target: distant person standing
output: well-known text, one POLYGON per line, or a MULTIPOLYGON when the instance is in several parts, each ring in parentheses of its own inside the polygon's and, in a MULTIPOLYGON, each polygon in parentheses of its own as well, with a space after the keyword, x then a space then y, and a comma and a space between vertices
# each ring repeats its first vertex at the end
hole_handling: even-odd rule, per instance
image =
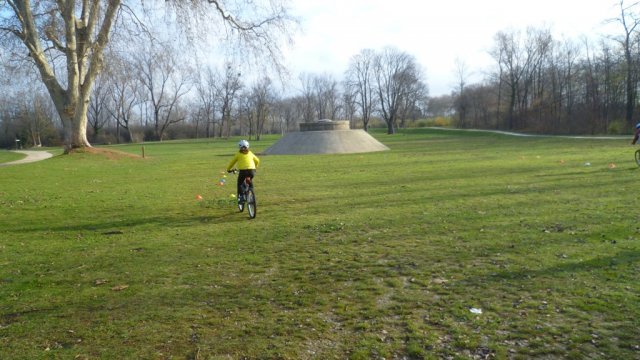
POLYGON ((637 123, 635 127, 636 129, 634 135, 634 137, 631 144, 634 145, 636 144, 640 137, 640 123, 637 123))
POLYGON ((241 187, 247 177, 253 179, 257 168, 260 162, 259 158, 249 150, 250 143, 245 140, 241 140, 238 144, 239 148, 238 152, 227 166, 227 172, 231 172, 235 164, 239 171, 237 181, 237 194, 238 202, 242 202, 244 201, 241 187))

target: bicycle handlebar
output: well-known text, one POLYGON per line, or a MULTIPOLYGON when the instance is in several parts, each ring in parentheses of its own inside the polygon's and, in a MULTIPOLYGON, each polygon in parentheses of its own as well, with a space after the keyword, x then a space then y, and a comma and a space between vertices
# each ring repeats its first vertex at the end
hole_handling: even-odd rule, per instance
POLYGON ((239 173, 240 170, 236 169, 231 169, 233 170, 228 171, 228 173, 232 173, 236 174, 239 173))

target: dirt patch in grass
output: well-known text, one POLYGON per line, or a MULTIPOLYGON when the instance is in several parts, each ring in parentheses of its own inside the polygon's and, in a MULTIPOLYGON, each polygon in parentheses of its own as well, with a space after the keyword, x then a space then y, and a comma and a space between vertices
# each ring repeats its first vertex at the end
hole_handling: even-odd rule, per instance
POLYGON ((100 155, 105 157, 111 160, 119 160, 124 158, 139 159, 143 158, 139 155, 133 154, 117 150, 91 147, 84 148, 79 148, 71 150, 70 154, 83 154, 100 155))

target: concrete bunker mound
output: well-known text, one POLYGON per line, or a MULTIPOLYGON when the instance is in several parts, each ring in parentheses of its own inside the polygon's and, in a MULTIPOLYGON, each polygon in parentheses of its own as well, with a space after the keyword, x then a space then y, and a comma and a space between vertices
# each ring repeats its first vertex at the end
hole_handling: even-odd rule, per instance
POLYGON ((351 130, 348 121, 334 121, 325 119, 309 123, 300 123, 300 129, 301 131, 287 134, 274 144, 263 152, 263 154, 271 155, 300 154, 327 154, 350 153, 360 153, 382 151, 389 150, 389 148, 374 138, 369 134, 363 130, 351 130))

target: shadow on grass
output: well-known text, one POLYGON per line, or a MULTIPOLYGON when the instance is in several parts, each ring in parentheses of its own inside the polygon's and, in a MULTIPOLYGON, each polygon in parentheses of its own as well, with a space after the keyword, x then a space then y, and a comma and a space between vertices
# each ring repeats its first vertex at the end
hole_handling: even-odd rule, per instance
POLYGON ((621 251, 614 255, 595 258, 587 261, 575 262, 568 262, 536 270, 504 271, 499 272, 486 276, 480 276, 468 278, 464 281, 475 284, 482 283, 489 281, 502 281, 506 280, 513 281, 531 281, 532 279, 546 277, 557 277, 572 273, 585 272, 607 269, 617 266, 621 266, 634 264, 640 261, 640 251, 621 251))
POLYGON ((116 220, 107 220, 101 221, 97 219, 93 222, 83 222, 72 224, 50 225, 52 224, 40 224, 33 226, 17 226, 14 228, 7 228, 5 232, 12 233, 53 232, 95 232, 105 235, 112 235, 123 234, 130 228, 146 227, 163 228, 178 228, 191 227, 197 224, 208 223, 212 224, 229 223, 237 223, 249 220, 247 214, 232 210, 226 212, 217 214, 190 216, 186 214, 183 216, 161 216, 141 217, 136 219, 116 220))

